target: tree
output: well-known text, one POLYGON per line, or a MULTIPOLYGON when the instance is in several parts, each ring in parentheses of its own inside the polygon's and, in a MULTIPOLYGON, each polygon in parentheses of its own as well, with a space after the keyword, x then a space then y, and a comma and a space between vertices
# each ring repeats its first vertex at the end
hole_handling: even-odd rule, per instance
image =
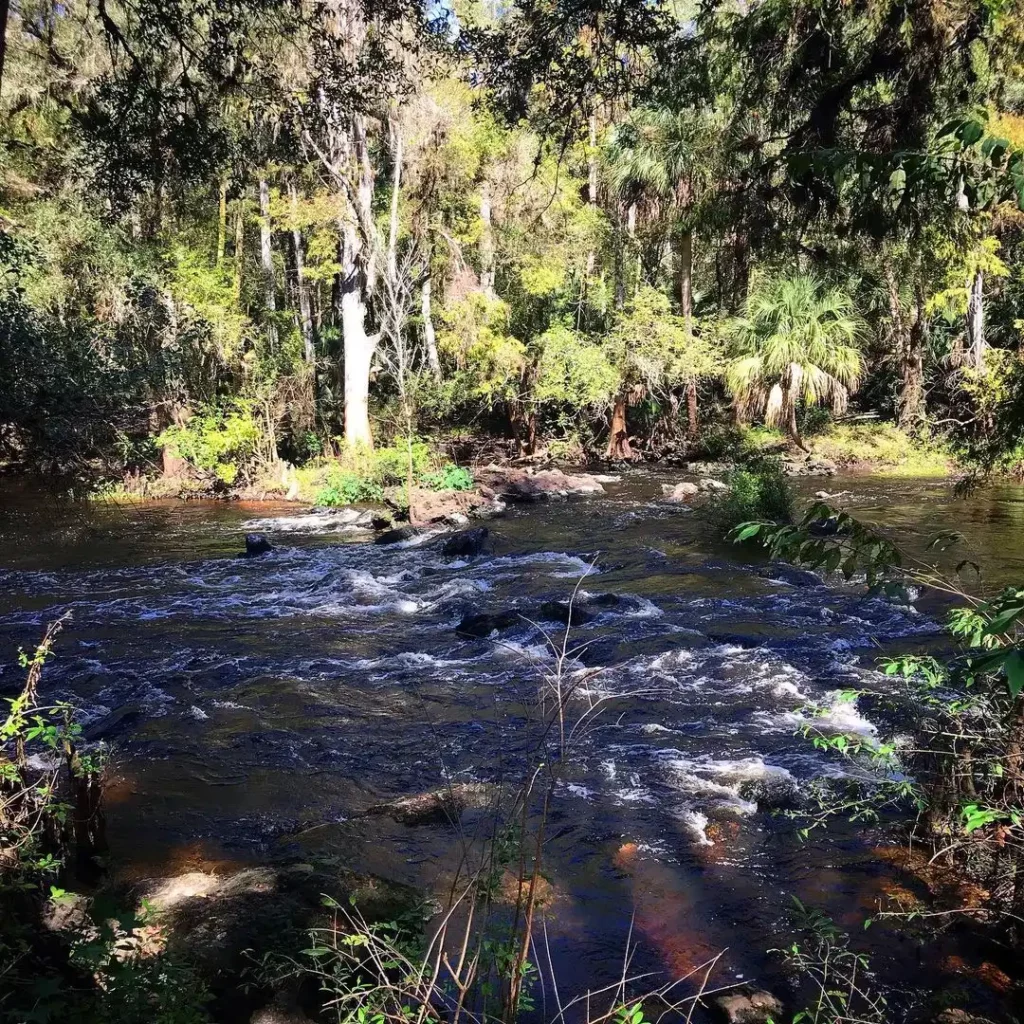
POLYGON ((837 288, 827 288, 812 276, 800 275, 773 280, 752 292, 747 301, 745 314, 729 325, 735 352, 725 372, 740 418, 759 414, 769 426, 782 426, 797 446, 806 449, 796 421, 799 406, 827 405, 837 416, 846 410, 849 393, 857 388, 864 364, 858 345, 865 327, 847 295, 837 288))

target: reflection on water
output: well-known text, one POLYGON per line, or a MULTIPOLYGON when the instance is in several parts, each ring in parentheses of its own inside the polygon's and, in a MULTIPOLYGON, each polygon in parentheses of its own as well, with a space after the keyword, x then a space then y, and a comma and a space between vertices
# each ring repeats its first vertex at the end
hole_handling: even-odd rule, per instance
MULTIPOLYGON (((75 615, 47 675, 47 686, 81 706, 90 736, 115 743, 119 781, 110 799, 110 844, 138 871, 156 868, 171 849, 203 847, 224 856, 260 859, 315 847, 336 852, 354 867, 424 886, 442 879, 454 843, 442 826, 410 826, 360 813, 381 799, 435 788, 446 781, 517 779, 536 740, 526 708, 551 655, 535 620, 544 601, 565 598, 581 575, 594 604, 573 640, 587 645, 570 669, 601 670, 589 683, 608 709, 588 732, 553 809, 549 873, 557 896, 548 931, 566 985, 600 985, 618 976, 634 913, 642 963, 674 972, 689 971, 723 950, 718 982, 778 974, 768 950, 787 937, 791 894, 843 921, 867 949, 886 945, 880 971, 903 984, 931 984, 914 947, 879 928, 863 935, 858 920, 873 913, 882 884, 872 848, 881 834, 862 825, 799 842, 791 822, 769 811, 791 805, 813 779, 843 774, 846 764, 812 748, 795 733, 812 718, 817 729, 871 734, 898 719, 906 697, 883 685, 884 698, 852 704, 837 699, 843 689, 878 685, 877 649, 937 643, 936 607, 901 608, 724 544, 699 514, 658 503, 663 476, 636 473, 602 499, 520 508, 492 524, 495 553, 474 560, 444 558, 433 541, 383 549, 319 516, 297 517, 295 506, 224 504, 61 507, 15 494, 0 512, 0 688, 9 692, 19 683, 13 652, 36 641, 43 623, 68 607, 75 615), (496 642, 461 637, 454 630, 465 614, 511 610, 524 617, 496 642), (246 527, 255 520, 273 536, 276 551, 255 561, 237 557, 246 527)), ((1022 490, 1006 486, 958 503, 945 483, 860 479, 826 481, 829 491, 850 490, 846 504, 922 556, 936 531, 957 528, 970 538, 973 557, 994 583, 1024 580, 1024 552, 1016 540, 1024 513, 1022 490)), ((971 957, 952 933, 940 953, 971 957)))

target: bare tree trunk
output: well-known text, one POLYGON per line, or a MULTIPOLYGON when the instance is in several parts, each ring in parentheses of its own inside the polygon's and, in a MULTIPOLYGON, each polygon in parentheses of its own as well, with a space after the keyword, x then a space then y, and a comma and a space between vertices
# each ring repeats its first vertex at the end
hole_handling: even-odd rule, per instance
POLYGON ((691 379, 686 386, 687 407, 688 421, 688 432, 691 437, 695 436, 698 432, 699 428, 697 387, 696 380, 691 379))
POLYGON ((315 362, 315 351, 313 323, 308 283, 306 279, 304 261, 304 247, 302 234, 298 221, 298 196, 294 182, 289 182, 289 193, 293 222, 292 235, 296 272, 296 288, 300 317, 300 327, 303 340, 305 361, 311 365, 315 362))
POLYGON ((244 224, 243 201, 239 200, 235 215, 234 266, 234 292, 236 301, 241 299, 242 287, 244 256, 244 224))
POLYGON ((680 307, 684 322, 686 332, 688 337, 692 332, 693 307, 692 286, 693 258, 693 231, 687 227, 682 233, 680 241, 680 307))
POLYGON ((612 233, 614 286, 614 307, 621 310, 626 303, 625 259, 621 204, 616 204, 612 233))
MULTIPOLYGON (((596 115, 591 112, 588 123, 588 191, 587 195, 588 205, 591 209, 596 209, 598 200, 598 163, 597 140, 597 124, 596 115)), ((588 281, 593 275, 596 264, 596 252, 592 247, 588 253, 586 265, 586 277, 588 281)))
POLYGON ((0 0, 0 93, 2 93, 3 77, 6 49, 6 35, 9 17, 9 0, 0 0))
POLYGON ((433 376, 440 378, 441 370, 431 307, 432 280, 429 271, 424 277, 421 289, 421 311, 423 324, 424 338, 428 366, 433 376))
POLYGON ((218 267, 222 265, 225 257, 226 247, 227 203, 227 180, 222 180, 219 187, 218 229, 216 262, 218 267))
POLYGON ((482 291, 489 298, 494 298, 495 274, 494 261, 495 257, 491 208, 490 182, 484 176, 480 186, 480 210, 481 226, 480 251, 481 273, 480 278, 482 291))
POLYGON ((278 338, 275 320, 276 308, 276 289, 274 275, 270 212, 270 200, 269 185, 266 179, 261 178, 259 184, 260 220, 260 240, 261 264, 264 283, 264 293, 265 309, 268 316, 268 338, 271 349, 276 348, 278 338))
POLYGON ((628 439, 627 418, 627 407, 625 398, 621 395, 616 397, 613 405, 608 446, 606 452, 606 458, 613 460, 633 459, 633 453, 628 439))
POLYGON ((986 345, 984 318, 984 276, 982 270, 978 269, 969 283, 968 288, 967 330, 968 338, 968 363, 980 371, 984 369, 986 345))

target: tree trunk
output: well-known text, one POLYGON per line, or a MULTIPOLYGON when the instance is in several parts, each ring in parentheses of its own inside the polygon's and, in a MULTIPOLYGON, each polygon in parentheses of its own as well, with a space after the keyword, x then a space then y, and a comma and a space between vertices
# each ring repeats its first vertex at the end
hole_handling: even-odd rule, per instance
POLYGON ((787 431, 790 437, 797 447, 804 451, 808 450, 799 430, 797 416, 799 397, 797 394, 790 393, 787 398, 787 405, 788 409, 787 418, 787 431))
POLYGON ((693 232, 689 228, 682 232, 680 243, 680 307, 687 335, 692 334, 693 303, 692 294, 693 248, 693 232))
POLYGON ((275 349, 277 344, 277 329, 275 321, 276 307, 276 291, 274 275, 271 228, 269 183, 262 177, 259 183, 261 264, 264 286, 264 300, 268 323, 267 335, 271 349, 275 349))
POLYGON ((296 288, 300 317, 300 327, 303 340, 305 361, 311 365, 315 362, 315 351, 313 323, 308 283, 305 276, 303 239, 298 220, 298 196, 294 182, 289 182, 289 193, 293 222, 292 235, 296 272, 296 288))
POLYGON ((3 77, 6 49, 6 35, 9 17, 9 0, 0 0, 0 93, 2 93, 3 77))
MULTIPOLYGON (((588 120, 588 187, 587 194, 588 206, 592 209, 596 209, 598 200, 598 161, 597 138, 597 124, 596 115, 591 113, 588 120)), ((593 275, 596 264, 596 252, 592 247, 588 253, 586 265, 586 277, 588 281, 593 275)))
POLYGON ((217 266, 220 267, 223 263, 225 257, 226 247, 227 198, 227 181, 221 181, 219 189, 218 226, 217 247, 217 266))
POLYGON ((432 374, 439 378, 441 374, 441 370, 434 326, 432 318, 431 300, 432 296, 432 281, 429 271, 425 276, 421 288, 421 309, 423 325, 424 341, 428 366, 432 374))
POLYGON ((925 311, 925 294, 919 283, 915 289, 915 307, 901 360, 901 370, 902 382, 898 414, 899 425, 906 430, 915 430, 921 427, 926 417, 924 382, 924 360, 927 341, 927 319, 925 311))
POLYGON ((481 221, 480 254, 481 272, 480 277, 481 289, 488 298, 494 298, 495 274, 494 260, 495 258, 491 206, 490 184, 484 176, 480 186, 480 215, 481 221))
POLYGON ((234 260, 234 293, 236 301, 241 300, 243 274, 244 254, 244 224, 243 201, 239 200, 235 214, 235 235, 233 256, 234 260))
POLYGON ((984 368, 986 347, 984 317, 984 276, 982 270, 977 269, 969 283, 968 290, 968 301, 967 324, 968 344, 967 363, 981 372, 984 368))
POLYGON ((622 208, 621 203, 617 203, 615 208, 612 236, 613 253, 614 293, 614 305, 616 309, 622 309, 625 304, 626 294, 624 241, 622 219, 622 208))
POLYGON ((692 439, 697 434, 699 429, 698 410, 698 400, 696 380, 690 380, 687 384, 686 388, 688 423, 688 432, 692 439))
POLYGON ((627 420, 627 407, 625 398, 621 395, 616 397, 613 405, 609 440, 606 452, 606 458, 613 460, 625 460, 634 458, 628 439, 627 420))
POLYGON ((368 412, 370 371, 377 339, 368 335, 366 329, 367 310, 358 269, 350 266, 343 271, 340 301, 344 344, 344 434, 346 443, 352 447, 373 445, 368 412))

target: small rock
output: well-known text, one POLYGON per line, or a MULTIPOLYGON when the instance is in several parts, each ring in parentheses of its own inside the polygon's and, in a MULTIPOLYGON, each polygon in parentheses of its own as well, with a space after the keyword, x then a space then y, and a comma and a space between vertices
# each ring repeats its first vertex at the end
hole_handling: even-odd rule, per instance
POLYGON ((990 1020, 975 1015, 961 1009, 946 1009, 939 1013, 934 1019, 934 1024, 991 1024, 990 1020))
POLYGON ((93 924, 89 915, 90 901, 83 895, 68 893, 61 897, 47 901, 41 913, 43 927, 50 931, 68 934, 86 931, 93 924))
POLYGON ((376 531, 384 531, 394 528, 394 519, 390 512, 385 511, 373 513, 371 517, 371 527, 376 531))
POLYGON ((378 545, 389 545, 409 540, 415 537, 421 532, 419 528, 409 525, 388 530, 376 537, 374 543, 378 545))
POLYGON ((461 531, 447 538, 442 545, 442 555, 458 557, 473 557, 482 553, 488 544, 489 530, 485 527, 477 527, 472 529, 461 531))
POLYGON ((672 485, 663 485, 662 490, 666 500, 675 503, 681 503, 686 501, 690 498, 699 493, 700 489, 696 483, 685 481, 672 485))
POLYGON ((255 557, 272 551, 273 547, 264 534, 246 534, 245 539, 245 543, 246 549, 244 554, 248 557, 255 557))
POLYGON ((724 492, 730 489, 728 484, 720 480, 709 477, 700 479, 698 486, 701 491, 706 492, 724 492))
POLYGON ((714 1002, 722 1017, 729 1024, 766 1024, 771 1019, 776 1018, 782 1013, 782 1004, 776 997, 765 991, 753 991, 748 993, 738 992, 720 996, 714 1002))
POLYGON ((620 475, 606 474, 592 474, 592 479, 602 485, 609 484, 619 483, 622 479, 620 475))

